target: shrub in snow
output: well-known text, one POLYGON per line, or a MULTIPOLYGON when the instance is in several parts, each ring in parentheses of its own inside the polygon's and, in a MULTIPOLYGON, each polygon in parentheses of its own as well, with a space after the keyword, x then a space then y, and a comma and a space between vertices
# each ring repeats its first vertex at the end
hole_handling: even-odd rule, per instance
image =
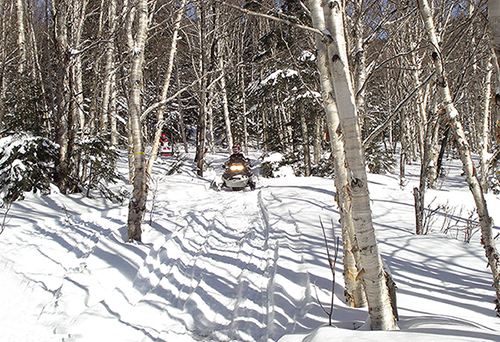
POLYGON ((22 132, 28 132, 34 136, 46 136, 46 116, 43 109, 42 92, 40 87, 32 82, 31 78, 23 76, 18 78, 6 88, 5 97, 3 98, 5 110, 5 115, 3 118, 3 129, 2 136, 10 135, 22 132))
POLYGON ((23 192, 39 192, 43 194, 50 192, 50 184, 53 179, 55 162, 58 155, 58 146, 46 138, 24 134, 17 134, 0 139, 0 176, 1 198, 2 202, 11 202, 15 200, 24 198, 23 192))
MULTIPOLYGON (((304 176, 305 166, 300 154, 291 152, 285 154, 277 153, 262 156, 262 162, 260 166, 260 173, 263 177, 270 178, 275 178, 291 176, 304 176)), ((326 177, 333 177, 334 173, 333 165, 331 159, 332 158, 322 158, 318 164, 311 167, 311 176, 326 177)))
POLYGON ((291 153, 286 154, 276 153, 271 153, 262 157, 262 162, 260 166, 260 173, 263 177, 270 178, 276 178, 283 177, 300 175, 300 166, 299 164, 300 160, 295 154, 291 153))
POLYGON ((108 183, 116 183, 120 176, 117 172, 116 167, 116 163, 119 155, 117 150, 111 146, 109 142, 103 137, 98 135, 96 136, 90 136, 80 140, 76 144, 73 153, 75 160, 78 160, 78 167, 79 177, 73 180, 81 187, 86 190, 86 195, 89 196, 92 190, 96 190, 101 193, 104 197, 113 200, 121 201, 128 195, 125 193, 115 193, 108 188, 108 183))
POLYGON ((320 159, 318 164, 312 166, 311 170, 311 174, 312 176, 325 177, 333 177, 334 175, 334 169, 333 160, 332 156, 327 158, 322 158, 320 159))
POLYGON ((386 148, 380 144, 370 144, 366 149, 365 154, 366 165, 371 173, 378 174, 384 174, 392 171, 396 165, 396 161, 394 156, 394 152, 386 148))

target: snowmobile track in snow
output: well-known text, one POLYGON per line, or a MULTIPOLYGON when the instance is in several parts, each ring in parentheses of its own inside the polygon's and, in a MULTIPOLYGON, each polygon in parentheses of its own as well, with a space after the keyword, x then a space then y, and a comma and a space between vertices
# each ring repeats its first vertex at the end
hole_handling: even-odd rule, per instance
POLYGON ((269 289, 274 271, 274 251, 270 250, 268 216, 261 198, 260 191, 241 192, 205 192, 205 196, 200 196, 194 201, 184 203, 182 208, 176 203, 178 214, 176 223, 179 229, 161 245, 156 245, 151 250, 136 282, 136 286, 140 287, 145 295, 155 294, 167 299, 172 306, 196 319, 197 324, 190 326, 190 321, 183 322, 203 340, 218 341, 240 340, 245 341, 268 341, 269 335, 268 330, 272 322, 269 289))

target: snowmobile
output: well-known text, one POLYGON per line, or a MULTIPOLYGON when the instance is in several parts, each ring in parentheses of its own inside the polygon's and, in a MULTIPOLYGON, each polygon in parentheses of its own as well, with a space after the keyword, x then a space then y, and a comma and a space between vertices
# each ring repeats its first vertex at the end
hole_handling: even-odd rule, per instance
POLYGON ((255 190, 255 182, 253 174, 250 169, 248 163, 237 160, 238 161, 229 161, 226 166, 226 169, 222 176, 222 183, 216 182, 217 181, 212 182, 212 187, 219 191, 224 187, 228 188, 232 190, 243 190, 247 186, 249 186, 251 190, 255 190))
POLYGON ((164 145, 160 146, 159 153, 160 156, 163 157, 171 157, 172 155, 172 147, 166 144, 162 144, 164 145))

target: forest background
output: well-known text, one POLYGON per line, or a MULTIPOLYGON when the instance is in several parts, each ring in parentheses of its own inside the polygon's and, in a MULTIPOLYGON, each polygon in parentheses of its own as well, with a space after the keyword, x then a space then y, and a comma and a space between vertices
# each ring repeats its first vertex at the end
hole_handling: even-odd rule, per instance
MULTIPOLYGON (((149 180, 161 133, 187 150, 190 142, 195 144, 198 176, 206 171, 206 153, 230 148, 234 142, 266 152, 281 152, 284 156, 279 165, 291 165, 297 175, 333 176, 334 169, 330 151, 334 134, 347 141, 345 126, 332 130, 324 109, 324 89, 318 69, 319 45, 315 35, 322 33, 323 41, 341 34, 345 37, 349 76, 366 166, 373 174, 391 171, 398 156, 400 184, 405 185, 405 164, 419 159, 422 165, 420 187, 414 189, 417 234, 424 233, 424 189, 436 187, 445 151, 456 150, 461 157, 471 152, 477 157, 477 168, 467 174, 467 179, 477 178, 482 191, 500 191, 500 175, 497 170, 500 132, 494 88, 500 84, 497 59, 491 41, 493 34, 488 16, 487 1, 330 1, 341 8, 343 33, 314 29, 311 4, 298 1, 211 1, 0 0, 0 120, 3 143, 0 183, 4 205, 23 198, 23 191, 49 192, 52 182, 64 193, 99 191, 108 198, 121 200, 130 195, 110 192, 106 184, 118 178, 115 168, 118 148, 126 148, 129 153, 129 178, 134 187, 129 207, 129 240, 140 240, 149 180), (428 6, 435 26, 433 37, 426 21, 422 22, 424 3, 428 6), (456 118, 464 130, 457 129, 456 118), (463 152, 464 137, 468 150, 463 152)), ((335 54, 329 57, 334 62, 343 56, 335 54)), ((494 275, 498 295, 498 275, 494 275)))

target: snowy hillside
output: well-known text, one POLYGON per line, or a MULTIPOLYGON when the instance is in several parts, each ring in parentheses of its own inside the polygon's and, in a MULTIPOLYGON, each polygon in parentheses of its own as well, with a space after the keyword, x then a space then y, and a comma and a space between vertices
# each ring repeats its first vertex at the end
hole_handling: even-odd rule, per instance
MULTIPOLYGON (((218 192, 209 189, 210 181, 220 173, 225 154, 209 155, 212 169, 203 179, 196 176, 191 162, 186 162, 179 173, 167 175, 171 162, 158 163, 155 167, 144 226, 143 243, 126 243, 127 206, 75 195, 27 196, 26 200, 14 204, 6 216, 5 230, 0 236, 0 340, 8 342, 43 341, 278 341, 285 342, 308 341, 500 341, 500 318, 495 317, 492 281, 478 232, 465 244, 461 232, 474 204, 456 162, 439 190, 428 192, 427 198, 431 208, 442 205, 429 235, 415 237, 412 188, 418 180, 409 176, 407 185, 401 190, 398 177, 391 175, 369 175, 374 221, 383 258, 391 269, 398 288, 399 325, 402 330, 394 332, 370 332, 362 325, 367 319, 367 309, 355 309, 344 306, 341 249, 336 273, 334 323, 337 328, 324 328, 328 320, 317 299, 327 308, 330 301, 331 279, 319 219, 329 228, 333 219, 337 236, 341 234, 335 202, 333 181, 329 179, 287 177, 272 179, 259 178, 256 191, 218 192), (450 213, 450 231, 445 235, 440 232, 445 212, 450 213)), ((488 204, 500 233, 500 197, 488 194, 488 204)), ((126 160, 121 160, 120 168, 126 173, 126 160)), ((332 231, 328 228, 329 242, 333 247, 332 231)))

